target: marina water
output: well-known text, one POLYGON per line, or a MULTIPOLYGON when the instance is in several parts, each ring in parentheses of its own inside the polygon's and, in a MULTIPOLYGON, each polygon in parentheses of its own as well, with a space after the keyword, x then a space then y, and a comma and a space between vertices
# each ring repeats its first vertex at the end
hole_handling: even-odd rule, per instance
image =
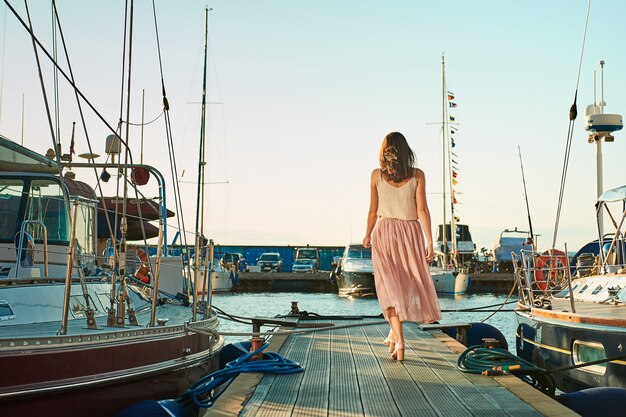
MULTIPOLYGON (((382 314, 377 299, 357 299, 341 297, 333 293, 293 293, 289 292, 281 293, 226 293, 213 295, 213 305, 232 315, 247 317, 273 317, 277 315, 284 315, 290 312, 292 301, 297 301, 299 310, 322 315, 371 316, 382 314)), ((480 322, 488 318, 485 322, 498 329, 505 337, 508 343, 510 351, 515 352, 515 332, 517 325, 514 310, 515 303, 510 303, 503 306, 501 311, 492 315, 492 312, 457 312, 451 311, 495 305, 486 310, 495 310, 506 301, 507 296, 503 294, 466 294, 468 295, 438 296, 443 313, 441 323, 474 322, 480 322)), ((222 319, 220 323, 220 330, 224 332, 252 332, 251 325, 222 319)), ((245 336, 226 336, 226 342, 230 343, 245 340, 245 336)), ((508 301, 517 300, 512 296, 508 301)))

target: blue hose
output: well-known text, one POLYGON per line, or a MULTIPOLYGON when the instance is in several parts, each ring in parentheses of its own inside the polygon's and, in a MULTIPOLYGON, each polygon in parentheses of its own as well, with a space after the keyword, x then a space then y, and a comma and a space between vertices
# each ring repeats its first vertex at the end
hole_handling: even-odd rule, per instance
POLYGON ((230 362, 222 369, 207 375, 199 380, 178 397, 177 401, 182 401, 192 400, 198 407, 207 408, 212 406, 215 401, 225 389, 221 389, 219 393, 212 393, 216 388, 224 384, 229 384, 241 373, 260 372, 278 374, 288 374, 301 372, 305 369, 298 363, 285 358, 279 354, 274 352, 263 353, 263 359, 250 361, 249 359, 269 346, 269 343, 266 343, 255 351, 247 353, 236 359, 230 362))

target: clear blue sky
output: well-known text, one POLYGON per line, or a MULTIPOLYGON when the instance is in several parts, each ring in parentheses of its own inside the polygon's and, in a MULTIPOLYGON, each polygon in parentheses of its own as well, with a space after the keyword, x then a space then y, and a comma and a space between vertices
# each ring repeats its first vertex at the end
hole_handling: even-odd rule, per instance
MULTIPOLYGON (((469 225, 478 247, 490 247, 503 228, 528 228, 517 148, 521 145, 534 229, 543 248, 552 237, 568 122, 568 111, 574 95, 587 3, 581 0, 505 2, 501 1, 258 1, 156 1, 164 70, 178 164, 182 179, 186 226, 193 229, 199 129, 205 3, 210 7, 210 101, 207 182, 217 182, 208 190, 207 236, 223 244, 286 244, 339 245, 362 240, 369 200, 368 175, 376 165, 380 141, 390 130, 404 133, 416 153, 419 167, 425 170, 433 225, 441 221, 441 158, 439 129, 434 123, 441 121, 441 52, 445 52, 448 89, 456 94, 457 145, 461 222, 469 225)), ((593 102, 593 74, 602 59, 606 61, 604 82, 608 113, 626 113, 626 58, 623 54, 625 1, 593 1, 579 89, 579 107, 557 246, 574 250, 595 237, 595 147, 587 143, 583 123, 584 107, 593 102)), ((112 125, 119 119, 124 1, 62 1, 57 2, 77 84, 112 125)), ((44 154, 51 143, 30 39, 11 14, 7 12, 2 54, 2 100, 0 133, 20 143, 22 94, 25 102, 24 144, 44 154)), ((141 91, 145 88, 147 121, 160 113, 161 101, 159 72, 150 1, 137 2, 133 64, 131 122, 141 120, 141 91)), ((60 96, 61 140, 67 150, 73 120, 77 122, 76 153, 88 152, 72 93, 63 83, 60 96)), ((626 151, 625 133, 617 133, 615 142, 604 146, 604 188, 622 185, 626 179, 621 169, 626 151)), ((144 161, 169 173, 163 119, 145 128, 144 161)), ((49 47, 51 43, 50 5, 43 1, 29 2, 35 30, 49 47)), ((89 115, 89 132, 98 153, 103 153, 106 129, 89 115)), ((130 141, 138 160, 140 128, 132 128, 130 141)), ((48 92, 52 96, 52 72, 48 63, 43 66, 48 92)), ((24 16, 23 2, 11 1, 24 16)), ((85 173, 81 178, 92 184, 94 180, 85 173)), ((0 22, 5 22, 3 4, 0 22)))

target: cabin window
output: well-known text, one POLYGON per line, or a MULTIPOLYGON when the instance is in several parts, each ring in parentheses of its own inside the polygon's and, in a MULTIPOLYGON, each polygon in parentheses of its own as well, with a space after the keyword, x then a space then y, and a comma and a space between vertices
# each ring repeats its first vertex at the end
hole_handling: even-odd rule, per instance
POLYGON ((586 284, 580 289, 579 294, 582 294, 588 287, 588 285, 586 284))
POLYGON ((80 201, 77 207, 76 232, 76 237, 78 253, 83 267, 93 268, 95 265, 95 256, 96 252, 95 243, 95 226, 96 222, 95 215, 95 207, 92 203, 85 201, 80 201))
MULTIPOLYGON (((572 354, 574 363, 576 365, 604 359, 606 359, 606 354, 603 346, 601 343, 576 340, 573 344, 572 354)), ((606 363, 599 364, 581 367, 580 370, 601 375, 604 375, 606 371, 606 363)))
MULTIPOLYGON (((31 181, 31 185, 28 197, 28 201, 25 214, 25 219, 33 221, 40 221, 44 223, 47 229, 47 238, 49 243, 69 243, 69 224, 68 215, 66 207, 66 201, 60 184, 49 179, 38 179, 31 181)), ((41 227, 37 225, 32 225, 32 234, 35 241, 43 241, 43 231, 41 227)))
POLYGON ((15 314, 12 309, 8 302, 5 300, 0 300, 0 320, 6 320, 15 319, 15 314))
POLYGON ((592 295, 595 295, 599 293, 603 288, 603 286, 602 285, 598 285, 592 292, 592 295))
POLYGON ((24 181, 17 179, 2 179, 0 182, 0 241, 13 242, 15 235, 18 231, 18 226, 17 224, 21 198, 23 193, 24 181))

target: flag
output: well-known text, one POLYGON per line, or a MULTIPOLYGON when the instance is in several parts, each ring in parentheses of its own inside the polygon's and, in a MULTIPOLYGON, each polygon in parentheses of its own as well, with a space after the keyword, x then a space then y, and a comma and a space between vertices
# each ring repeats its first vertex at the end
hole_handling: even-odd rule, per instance
POLYGON ((449 116, 451 122, 454 122, 455 121, 455 117, 451 115, 452 116, 449 116))
POLYGON ((457 107, 457 104, 453 102, 449 102, 450 107, 457 107))
POLYGON ((450 129, 454 132, 458 131, 457 130, 457 128, 453 126, 451 126, 450 129))
POLYGON ((451 133, 453 135, 457 132, 455 130, 451 130, 450 134, 451 133))
POLYGON ((458 162, 452 158, 453 159, 451 159, 454 164, 457 164, 458 162))
POLYGON ((449 91, 447 92, 448 94, 448 100, 454 100, 455 97, 453 93, 449 91))
POLYGON ((454 178, 452 179, 453 185, 457 185, 458 183, 458 181, 454 178))
POLYGON ((455 222, 459 222, 460 221, 460 217, 455 216, 455 218, 454 216, 455 222))
POLYGON ((452 171, 452 174, 453 178, 456 178, 458 174, 456 173, 458 172, 452 171))
POLYGON ((454 148, 456 146, 454 141, 452 138, 451 143, 451 147, 454 148))

